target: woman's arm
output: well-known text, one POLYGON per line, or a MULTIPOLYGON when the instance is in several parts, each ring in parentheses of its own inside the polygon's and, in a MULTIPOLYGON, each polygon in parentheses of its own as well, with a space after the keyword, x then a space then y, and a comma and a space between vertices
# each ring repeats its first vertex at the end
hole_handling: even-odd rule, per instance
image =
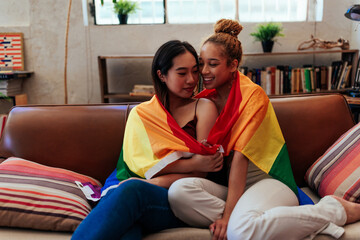
MULTIPOLYGON (((218 153, 212 155, 202 155, 194 154, 191 158, 187 159, 180 159, 171 164, 167 166, 154 176, 157 176, 152 179, 153 183, 160 186, 167 187, 171 185, 171 183, 178 179, 185 177, 205 177, 207 172, 213 172, 218 171, 222 168, 223 160, 222 154, 218 153)), ((197 140, 201 141, 206 139, 211 129, 215 123, 218 115, 217 110, 215 104, 211 101, 207 99, 199 99, 196 110, 197 124, 196 126, 197 140)))
POLYGON ((210 131, 214 125, 218 116, 218 112, 215 104, 210 100, 203 98, 199 99, 196 115, 198 120, 196 127, 197 137, 197 139, 200 143, 201 141, 206 140, 210 132, 210 131))
POLYGON ((213 240, 218 239, 225 239, 227 226, 230 216, 237 202, 244 192, 246 184, 247 173, 248 167, 248 160, 241 152, 235 151, 232 161, 230 170, 228 187, 228 191, 227 198, 223 215, 221 219, 217 220, 212 224, 210 225, 210 229, 213 233, 213 240))

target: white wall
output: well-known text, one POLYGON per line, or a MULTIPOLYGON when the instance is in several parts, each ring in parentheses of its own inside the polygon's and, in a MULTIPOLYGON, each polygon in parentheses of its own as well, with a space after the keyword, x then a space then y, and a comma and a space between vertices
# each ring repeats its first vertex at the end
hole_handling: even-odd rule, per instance
MULTIPOLYGON (((96 103, 101 101, 98 74, 97 56, 102 55, 137 54, 153 54, 160 45, 168 40, 174 39, 187 40, 198 50, 202 40, 212 33, 212 24, 176 25, 131 25, 99 26, 93 25, 93 18, 89 16, 89 27, 83 26, 82 5, 80 0, 73 0, 71 11, 68 52, 68 87, 69 103, 96 103)), ((12 9, 9 13, 12 20, 0 25, 0 32, 20 31, 24 33, 25 45, 25 61, 26 69, 34 71, 34 76, 25 82, 24 87, 29 99, 29 103, 38 104, 64 104, 64 82, 65 31, 68 6, 68 0, 53 1, 43 0, 7 0, 0 3, 0 7, 12 9)), ((310 39, 311 34, 323 39, 335 41, 340 37, 350 40, 351 48, 360 48, 360 27, 355 31, 357 24, 345 18, 344 13, 349 6, 356 2, 355 0, 325 0, 323 23, 283 23, 285 37, 279 39, 273 50, 274 52, 287 51, 296 51, 297 47, 302 41, 310 39)), ((121 83, 118 77, 124 62, 114 61, 109 62, 109 75, 111 90, 125 92, 131 90, 133 84, 140 83, 150 83, 149 70, 150 62, 138 63, 136 73, 129 75, 121 83), (130 79, 132 75, 139 76, 139 79, 130 79)), ((239 38, 243 45, 244 52, 262 52, 260 42, 253 42, 253 38, 249 34, 254 30, 255 24, 244 24, 244 30, 240 33, 239 38)), ((244 64, 266 64, 270 62, 275 63, 273 59, 244 59, 244 64)), ((294 55, 294 58, 276 59, 275 61, 289 61, 299 65, 309 61, 294 55)), ((320 64, 322 59, 315 63, 320 64)), ((126 66, 131 66, 129 62, 126 66)))

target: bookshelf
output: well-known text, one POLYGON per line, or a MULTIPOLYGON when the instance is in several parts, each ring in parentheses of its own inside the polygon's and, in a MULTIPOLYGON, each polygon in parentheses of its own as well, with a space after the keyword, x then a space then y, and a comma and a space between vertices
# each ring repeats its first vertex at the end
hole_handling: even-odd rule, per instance
MULTIPOLYGON (((123 101, 133 102, 142 101, 146 101, 152 97, 146 96, 131 96, 125 93, 109 93, 108 84, 107 65, 107 61, 113 59, 149 59, 153 58, 153 54, 141 54, 135 55, 129 54, 127 55, 118 55, 102 56, 98 56, 99 78, 100 83, 101 99, 103 103, 108 103, 110 99, 115 99, 117 98, 123 101)), ((269 58, 277 56, 284 57, 290 56, 305 55, 311 55, 315 56, 325 54, 336 54, 340 55, 339 60, 346 61, 353 66, 349 75, 350 81, 351 86, 354 86, 355 82, 356 73, 358 66, 359 54, 359 50, 356 49, 352 50, 329 50, 305 51, 283 52, 261 53, 247 53, 243 54, 243 58, 256 58, 260 57, 269 58)), ((346 90, 342 89, 340 90, 330 90, 332 91, 325 90, 320 92, 341 92, 346 90)), ((303 64, 309 64, 304 62, 303 64)))

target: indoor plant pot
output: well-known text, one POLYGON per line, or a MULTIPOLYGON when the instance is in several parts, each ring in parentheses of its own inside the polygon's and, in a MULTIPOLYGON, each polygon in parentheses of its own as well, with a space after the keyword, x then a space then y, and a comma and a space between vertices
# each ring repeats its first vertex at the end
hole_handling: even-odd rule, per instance
POLYGON ((128 16, 128 14, 118 14, 119 23, 122 24, 127 24, 128 16))
POLYGON ((261 42, 263 50, 263 52, 272 52, 273 44, 274 46, 274 41, 270 40, 266 40, 261 42))
POLYGON ((263 49, 263 52, 271 52, 272 50, 275 39, 275 37, 281 36, 285 35, 281 33, 283 29, 280 23, 270 23, 272 22, 265 24, 261 24, 257 26, 256 31, 250 34, 252 36, 255 38, 255 41, 261 41, 263 49))
POLYGON ((126 0, 117 0, 119 1, 113 0, 114 6, 114 12, 118 15, 119 23, 122 24, 127 24, 128 16, 129 14, 134 13, 135 13, 138 8, 138 3, 134 1, 126 0))

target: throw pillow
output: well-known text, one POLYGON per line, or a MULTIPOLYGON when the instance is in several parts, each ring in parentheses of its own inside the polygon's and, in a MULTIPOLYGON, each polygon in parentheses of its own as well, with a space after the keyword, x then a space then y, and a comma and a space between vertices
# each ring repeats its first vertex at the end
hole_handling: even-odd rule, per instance
POLYGON ((308 170, 305 176, 305 179, 309 186, 322 197, 329 195, 335 195, 350 201, 360 203, 360 123, 359 123, 345 133, 317 160, 308 170))
POLYGON ((50 167, 19 158, 11 157, 0 164, 0 226, 28 228, 43 230, 62 231, 74 231, 79 224, 88 214, 92 209, 84 194, 77 185, 75 181, 84 183, 89 182, 96 186, 101 186, 98 181, 90 177, 67 170, 59 168, 50 167))

